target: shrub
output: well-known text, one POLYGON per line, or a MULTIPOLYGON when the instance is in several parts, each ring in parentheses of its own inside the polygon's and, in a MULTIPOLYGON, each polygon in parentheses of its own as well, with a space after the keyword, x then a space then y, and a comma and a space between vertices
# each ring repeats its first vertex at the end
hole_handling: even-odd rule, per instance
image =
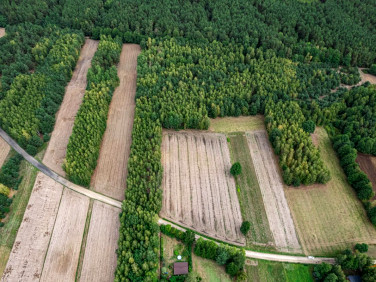
POLYGON ((315 125, 314 121, 310 120, 308 120, 302 123, 302 127, 305 132, 312 133, 315 131, 315 125))
POLYGON ((251 225, 252 224, 248 221, 244 221, 241 226, 240 229, 244 236, 246 236, 250 229, 251 225))
POLYGON ((359 251, 361 253, 366 253, 368 250, 368 245, 364 243, 360 243, 362 244, 357 244, 355 245, 355 249, 359 251))
POLYGON ((242 171, 242 168, 239 162, 237 162, 233 164, 230 170, 230 173, 234 176, 240 175, 242 171))

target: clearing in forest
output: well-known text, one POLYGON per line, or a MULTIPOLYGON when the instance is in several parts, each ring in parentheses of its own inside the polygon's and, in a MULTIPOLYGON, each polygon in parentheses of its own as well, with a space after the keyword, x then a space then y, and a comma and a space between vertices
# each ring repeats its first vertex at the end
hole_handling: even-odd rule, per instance
POLYGON ((10 147, 0 136, 0 168, 1 168, 10 151, 10 147))
MULTIPOLYGON (((376 158, 375 156, 367 155, 360 153, 359 152, 356 161, 359 165, 362 171, 364 171, 367 175, 372 184, 373 190, 376 194, 376 158)), ((376 197, 376 195, 375 197, 374 200, 376 197)))
POLYGON ((256 131, 252 132, 247 132, 246 135, 253 163, 260 188, 269 224, 271 232, 273 236, 276 248, 281 251, 289 252, 300 252, 301 250, 294 224, 291 214, 284 192, 282 179, 280 175, 275 157, 268 140, 267 133, 264 131, 256 131))
POLYGON ((139 45, 133 44, 124 44, 122 50, 118 67, 118 76, 120 80, 120 85, 116 88, 110 105, 106 130, 103 137, 98 162, 91 181, 91 185, 96 191, 119 200, 124 200, 124 191, 126 186, 127 166, 131 143, 131 134, 133 125, 135 106, 136 81, 137 77, 137 58, 141 50, 139 45))
POLYGON ((117 262, 116 250, 119 237, 119 230, 120 226, 119 217, 120 209, 108 205, 97 201, 94 201, 90 222, 82 269, 80 277, 80 281, 85 281, 89 282, 94 281, 113 281, 117 262))
POLYGON ((348 183, 345 175, 341 168, 335 152, 332 147, 330 139, 326 132, 323 128, 317 128, 316 131, 319 143, 320 154, 325 165, 330 171, 332 178, 326 185, 314 185, 309 187, 293 188, 289 188, 285 189, 286 196, 291 210, 303 249, 305 254, 322 255, 332 255, 336 252, 348 248, 352 248, 355 243, 360 243, 376 244, 376 231, 374 227, 367 218, 365 211, 361 203, 356 197, 355 193, 348 183))
POLYGON ((364 68, 359 68, 359 72, 361 77, 361 81, 357 84, 359 85, 362 84, 366 82, 370 82, 372 84, 376 84, 376 76, 372 75, 373 74, 368 74, 363 72, 364 68))
POLYGON ((238 192, 243 219, 245 221, 249 221, 251 224, 251 228, 247 235, 247 245, 254 247, 261 246, 265 247, 269 246, 274 247, 274 241, 273 236, 270 230, 269 224, 263 201, 262 195, 258 181, 248 145, 247 139, 244 132, 237 133, 228 134, 232 163, 239 162, 242 167, 242 173, 235 179, 238 186, 238 192))
POLYGON ((164 168, 163 183, 163 200, 161 216, 179 224, 208 235, 208 236, 232 243, 244 245, 245 239, 240 230, 242 218, 234 180, 230 173, 231 164, 229 151, 225 135, 213 133, 204 133, 192 131, 173 132, 165 131, 163 135, 162 148, 162 163, 164 168))
POLYGON ((0 28, 0 38, 4 36, 5 36, 5 29, 4 28, 0 28))
POLYGON ((91 61, 98 47, 98 41, 87 39, 81 51, 80 57, 78 61, 71 80, 66 89, 63 101, 57 114, 55 126, 45 155, 42 162, 51 169, 64 177, 65 173, 62 167, 64 159, 66 155, 66 151, 70 136, 72 133, 75 117, 79 108, 80 108, 87 84, 87 76, 88 70, 91 64, 91 61))
POLYGON ((35 184, 20 227, 1 281, 39 281, 41 276, 45 257, 49 244, 59 206, 63 190, 63 186, 43 174, 39 172, 36 179, 35 184))
POLYGON ((75 279, 80 250, 89 204, 89 198, 66 188, 64 190, 49 246, 44 265, 40 281, 74 281, 75 279))
POLYGON ((212 119, 210 119, 210 126, 208 130, 214 132, 224 133, 235 132, 243 132, 247 131, 260 130, 264 129, 264 117, 261 115, 257 115, 255 116, 249 116, 231 117, 227 117, 212 119))

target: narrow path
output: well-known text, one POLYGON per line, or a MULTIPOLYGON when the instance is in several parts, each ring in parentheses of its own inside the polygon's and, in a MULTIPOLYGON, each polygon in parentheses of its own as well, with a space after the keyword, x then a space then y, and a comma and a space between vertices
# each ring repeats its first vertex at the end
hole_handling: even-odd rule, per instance
POLYGON ((68 188, 75 191, 88 197, 102 202, 116 207, 121 208, 122 203, 119 201, 103 195, 99 193, 89 190, 73 183, 62 177, 41 163, 31 156, 14 141, 5 131, 0 128, 0 136, 16 151, 21 155, 32 165, 49 177, 68 188))

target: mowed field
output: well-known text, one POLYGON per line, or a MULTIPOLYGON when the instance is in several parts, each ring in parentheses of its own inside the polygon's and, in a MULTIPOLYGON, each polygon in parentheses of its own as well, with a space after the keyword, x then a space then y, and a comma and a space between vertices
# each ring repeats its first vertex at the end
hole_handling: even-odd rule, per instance
POLYGON ((103 137, 98 162, 91 181, 91 186, 96 191, 119 200, 124 200, 124 191, 126 187, 127 166, 131 143, 131 134, 133 125, 135 106, 136 81, 137 77, 137 58, 141 50, 140 46, 135 44, 124 44, 122 50, 118 67, 118 76, 120 80, 120 85, 116 88, 110 105, 106 130, 103 137))
POLYGON ((47 151, 43 160, 44 164, 54 171, 63 176, 66 176, 62 166, 66 155, 66 151, 70 136, 72 133, 75 117, 80 106, 84 95, 87 83, 87 73, 91 63, 91 61, 98 47, 98 41, 87 39, 81 51, 80 56, 75 69, 71 80, 66 89, 64 98, 60 108, 57 114, 55 126, 49 142, 47 151))
POLYGON ((270 144, 269 143, 266 131, 255 131, 246 133, 248 144, 263 200, 270 229, 274 239, 275 246, 279 251, 299 253, 301 250, 291 213, 285 196, 283 186, 283 182, 278 169, 278 165, 270 144))
POLYGON ((240 230, 242 218, 234 180, 229 171, 231 166, 229 151, 225 135, 213 133, 203 133, 195 131, 175 132, 165 131, 163 135, 162 148, 162 163, 164 168, 163 183, 163 199, 161 216, 214 238, 220 239, 235 244, 245 244, 245 239, 240 230))
POLYGON ((247 131, 260 130, 264 129, 264 117, 261 115, 256 115, 254 116, 227 117, 213 119, 210 119, 210 126, 208 130, 213 132, 222 133, 226 133, 243 132, 247 131))
POLYGON ((272 233, 271 233, 262 195, 256 174, 248 144, 247 139, 244 132, 238 132, 236 133, 231 133, 227 135, 230 141, 229 145, 231 153, 231 157, 232 163, 239 162, 242 167, 242 173, 236 177, 237 188, 242 214, 243 220, 251 222, 251 228, 247 235, 247 246, 254 248, 257 248, 257 246, 270 247, 274 248, 275 245, 272 233))
POLYGON ((290 207, 303 249, 305 254, 322 255, 331 255, 346 248, 351 248, 356 243, 361 243, 376 244, 376 230, 369 221, 361 202, 357 199, 355 194, 350 185, 348 184, 326 131, 322 128, 316 128, 316 134, 321 157, 330 171, 332 178, 326 185, 314 185, 309 187, 293 188, 286 188, 285 192, 290 207))
POLYGON ((9 153, 11 148, 10 147, 0 136, 0 169, 4 162, 7 157, 9 153))
MULTIPOLYGON (((376 157, 374 156, 358 153, 357 159, 356 160, 360 167, 367 175, 372 184, 373 191, 376 193, 376 157)), ((375 197, 374 200, 376 197, 376 195, 375 197)))

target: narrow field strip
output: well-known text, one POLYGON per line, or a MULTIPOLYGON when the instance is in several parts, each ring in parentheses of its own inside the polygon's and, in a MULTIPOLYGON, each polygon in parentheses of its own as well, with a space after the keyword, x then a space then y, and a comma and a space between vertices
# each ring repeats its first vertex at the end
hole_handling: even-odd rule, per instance
POLYGON ((64 177, 65 173, 62 167, 66 154, 67 147, 69 140, 69 138, 72 133, 75 117, 80 107, 85 91, 87 83, 87 76, 88 70, 91 65, 91 61, 98 47, 98 41, 86 39, 85 43, 81 50, 80 56, 70 82, 66 88, 64 98, 56 117, 56 123, 49 142, 46 153, 43 159, 43 163, 48 167, 64 177))
POLYGON ((64 189, 62 198, 52 235, 44 265, 40 281, 59 281, 64 282, 75 281, 76 272, 85 224, 89 203, 89 198, 68 189, 64 189))
POLYGON ((136 80, 137 78, 137 58, 141 51, 140 46, 135 44, 124 44, 122 50, 117 70, 120 81, 120 85, 115 89, 109 110, 106 130, 103 137, 97 166, 92 177, 91 184, 94 190, 116 199, 120 200, 124 200, 124 189, 126 188, 127 166, 131 143, 131 136, 133 125, 135 106, 136 80))
POLYGON ((119 217, 120 209, 113 207, 97 201, 94 201, 92 213, 85 251, 82 269, 79 281, 83 281, 87 282, 96 281, 109 282, 114 280, 114 276, 117 260, 116 252, 119 235, 119 225, 120 227, 119 217))
POLYGON ((47 176, 39 172, 37 176, 33 190, 20 227, 1 281, 39 281, 42 271, 44 261, 47 251, 63 191, 63 186, 51 179, 47 176))
POLYGON ((265 131, 246 132, 248 143, 257 177, 260 187, 269 224, 277 249, 281 251, 287 251, 297 252, 301 251, 294 224, 286 198, 284 193, 282 180, 279 174, 267 136, 265 131))
POLYGON ((7 157, 10 151, 11 147, 0 137, 0 169, 3 164, 4 164, 5 160, 7 157))
POLYGON ((232 243, 243 245, 246 240, 240 231, 242 219, 239 203, 236 192, 235 182, 229 171, 231 166, 230 157, 225 135, 221 134, 191 132, 164 132, 162 146, 162 163, 164 167, 163 189, 164 193, 161 215, 180 224, 221 240, 232 243))

